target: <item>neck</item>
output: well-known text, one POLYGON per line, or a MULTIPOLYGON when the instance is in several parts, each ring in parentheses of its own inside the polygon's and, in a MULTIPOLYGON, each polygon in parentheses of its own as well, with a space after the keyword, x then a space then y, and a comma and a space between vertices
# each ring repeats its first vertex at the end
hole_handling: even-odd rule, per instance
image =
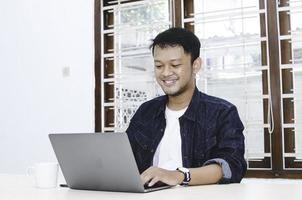
POLYGON ((174 110, 180 110, 188 106, 191 100, 194 93, 195 87, 191 87, 182 93, 176 96, 168 96, 168 101, 167 105, 169 109, 174 110))

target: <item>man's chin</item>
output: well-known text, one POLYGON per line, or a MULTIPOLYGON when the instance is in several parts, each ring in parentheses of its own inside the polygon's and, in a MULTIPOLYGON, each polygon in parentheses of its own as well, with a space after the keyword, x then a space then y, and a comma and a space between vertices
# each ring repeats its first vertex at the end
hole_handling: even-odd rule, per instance
POLYGON ((180 90, 165 89, 163 89, 164 93, 169 96, 177 96, 181 94, 180 90))

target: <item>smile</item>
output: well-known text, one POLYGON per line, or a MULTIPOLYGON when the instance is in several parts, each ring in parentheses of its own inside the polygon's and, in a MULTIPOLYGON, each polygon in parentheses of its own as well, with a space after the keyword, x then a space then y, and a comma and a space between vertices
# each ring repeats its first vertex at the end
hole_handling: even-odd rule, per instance
POLYGON ((177 80, 175 79, 171 80, 162 80, 165 86, 169 86, 167 87, 174 85, 175 84, 177 80))

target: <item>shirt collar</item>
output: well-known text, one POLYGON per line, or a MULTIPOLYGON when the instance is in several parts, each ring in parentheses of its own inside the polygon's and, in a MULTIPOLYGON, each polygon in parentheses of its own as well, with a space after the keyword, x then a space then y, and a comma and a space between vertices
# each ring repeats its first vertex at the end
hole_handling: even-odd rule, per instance
MULTIPOLYGON (((198 107, 198 103, 199 97, 198 99, 199 94, 199 90, 195 87, 193 95, 189 105, 186 111, 183 116, 184 117, 193 121, 195 121, 196 117, 196 111, 198 107)), ((158 117, 160 114, 164 114, 166 106, 168 100, 168 96, 166 95, 165 95, 161 98, 158 100, 162 102, 160 102, 159 107, 154 117, 158 117)))
POLYGON ((160 102, 159 107, 155 115, 154 114, 154 118, 159 116, 160 114, 164 114, 166 106, 168 99, 168 97, 169 96, 165 95, 160 98, 159 99, 160 102))
POLYGON ((196 86, 191 100, 187 110, 186 111, 183 116, 184 117, 190 120, 195 121, 196 119, 196 113, 198 109, 199 103, 198 104, 199 98, 199 91, 196 86))

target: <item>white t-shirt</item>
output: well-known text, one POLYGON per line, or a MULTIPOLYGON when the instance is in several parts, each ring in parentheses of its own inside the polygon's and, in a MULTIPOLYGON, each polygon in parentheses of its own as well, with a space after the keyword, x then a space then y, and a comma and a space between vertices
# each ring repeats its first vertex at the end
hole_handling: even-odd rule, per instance
POLYGON ((179 119, 185 112, 187 108, 187 107, 181 110, 176 111, 172 110, 170 110, 167 106, 165 111, 166 123, 166 128, 163 137, 156 150, 153 160, 153 165, 165 169, 170 170, 174 170, 177 168, 182 166, 182 161, 181 140, 179 120, 179 119))

